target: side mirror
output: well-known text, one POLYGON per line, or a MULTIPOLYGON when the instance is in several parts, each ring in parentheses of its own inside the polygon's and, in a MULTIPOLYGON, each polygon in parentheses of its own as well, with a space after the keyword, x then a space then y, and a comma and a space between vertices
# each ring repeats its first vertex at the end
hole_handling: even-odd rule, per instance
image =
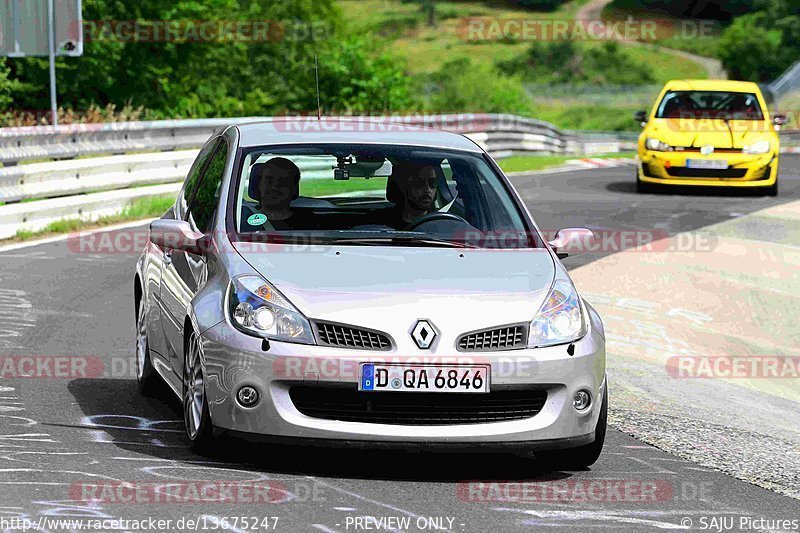
POLYGON ((164 249, 170 249, 197 254, 201 254, 203 246, 202 240, 204 236, 203 234, 192 230, 188 222, 182 220, 166 219, 157 219, 150 223, 150 240, 157 245, 164 249))
POLYGON ((773 123, 776 128, 775 129, 779 131, 781 127, 787 123, 787 116, 784 114, 776 114, 774 115, 773 116, 773 123))
POLYGON ((555 238, 548 243, 559 258, 572 257, 580 255, 593 249, 595 244, 595 237, 591 230, 583 228, 570 228, 560 230, 556 233, 555 238))
POLYGON ((647 121, 648 119, 646 111, 638 111, 634 113, 634 119, 638 122, 640 122, 643 126, 647 121))

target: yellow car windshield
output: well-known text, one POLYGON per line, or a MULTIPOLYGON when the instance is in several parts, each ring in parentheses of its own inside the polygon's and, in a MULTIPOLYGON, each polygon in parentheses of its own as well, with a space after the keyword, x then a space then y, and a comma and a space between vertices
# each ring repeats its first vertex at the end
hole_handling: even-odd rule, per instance
POLYGON ((735 120, 763 120, 764 118, 762 110, 756 95, 752 93, 723 91, 669 91, 664 96, 657 109, 656 118, 730 119, 735 120))

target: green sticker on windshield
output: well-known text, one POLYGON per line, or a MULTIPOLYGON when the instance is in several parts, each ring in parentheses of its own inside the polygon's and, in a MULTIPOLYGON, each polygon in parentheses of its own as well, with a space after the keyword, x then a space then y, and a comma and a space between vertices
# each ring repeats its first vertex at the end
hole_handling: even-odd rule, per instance
POLYGON ((260 213, 256 213, 248 217, 247 222, 251 225, 256 226, 263 225, 267 220, 266 215, 260 213))

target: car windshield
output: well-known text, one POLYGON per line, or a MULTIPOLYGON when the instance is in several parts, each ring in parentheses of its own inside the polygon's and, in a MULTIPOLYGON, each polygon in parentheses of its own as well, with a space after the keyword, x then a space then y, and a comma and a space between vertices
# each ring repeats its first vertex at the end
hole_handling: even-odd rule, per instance
POLYGON ((519 208, 504 182, 480 154, 423 147, 387 145, 320 144, 285 147, 263 147, 243 149, 239 159, 238 186, 231 188, 236 200, 232 223, 241 239, 265 239, 276 242, 334 242, 342 244, 518 248, 540 247, 542 242, 528 229, 519 208))
POLYGON ((763 120, 763 114, 756 95, 752 93, 738 92, 708 91, 671 91, 666 93, 657 110, 656 118, 701 118, 746 120, 763 120))

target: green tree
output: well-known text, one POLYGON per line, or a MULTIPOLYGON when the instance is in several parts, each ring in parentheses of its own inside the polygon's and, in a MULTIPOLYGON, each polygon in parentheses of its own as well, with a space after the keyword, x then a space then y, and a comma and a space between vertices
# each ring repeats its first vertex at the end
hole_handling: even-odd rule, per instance
POLYGON ((503 75, 492 67, 484 64, 473 64, 467 57, 446 62, 433 77, 426 89, 427 96, 422 97, 423 107, 430 112, 457 112, 464 111, 480 113, 511 113, 530 116, 532 107, 531 100, 518 77, 503 75))
MULTIPOLYGON (((319 58, 320 90, 323 108, 332 112, 375 114, 386 112, 405 112, 411 104, 410 89, 410 81, 394 58, 373 45, 366 39, 352 37, 331 44, 319 58)), ((303 100, 313 100, 315 94, 310 93, 303 100)))
MULTIPOLYGON (((273 114, 285 111, 311 111, 317 106, 312 58, 316 52, 324 62, 320 65, 326 92, 335 108, 379 111, 395 105, 404 105, 406 81, 401 71, 374 47, 362 52, 364 43, 348 37, 341 23, 341 15, 331 0, 178 0, 171 2, 160 0, 84 0, 84 19, 89 32, 82 58, 58 58, 59 103, 65 107, 82 110, 94 105, 103 107, 109 104, 144 108, 148 118, 200 117, 273 114), (233 21, 245 22, 245 27, 260 23, 269 27, 269 39, 227 38, 204 41, 165 39, 136 40, 120 38, 105 21, 172 21, 182 34, 193 27, 193 21, 233 21)), ((10 59, 11 75, 20 82, 12 92, 15 106, 30 109, 49 108, 47 90, 47 61, 40 58, 10 59)))
POLYGON ((9 69, 4 58, 0 58, 0 114, 12 103, 12 92, 14 88, 14 84, 13 80, 9 79, 9 69))
POLYGON ((566 2, 566 0, 507 0, 509 3, 528 9, 539 11, 552 11, 562 4, 566 2))
POLYGON ((569 40, 547 42, 534 41, 525 53, 509 60, 498 63, 499 70, 508 74, 517 74, 527 80, 542 83, 589 85, 637 85, 650 83, 654 80, 648 67, 634 58, 616 42, 607 41, 598 46, 585 46, 569 40))
POLYGON ((773 80, 800 57, 800 10, 787 0, 759 0, 755 5, 757 12, 737 17, 722 35, 718 53, 723 64, 732 78, 764 82, 773 80))

